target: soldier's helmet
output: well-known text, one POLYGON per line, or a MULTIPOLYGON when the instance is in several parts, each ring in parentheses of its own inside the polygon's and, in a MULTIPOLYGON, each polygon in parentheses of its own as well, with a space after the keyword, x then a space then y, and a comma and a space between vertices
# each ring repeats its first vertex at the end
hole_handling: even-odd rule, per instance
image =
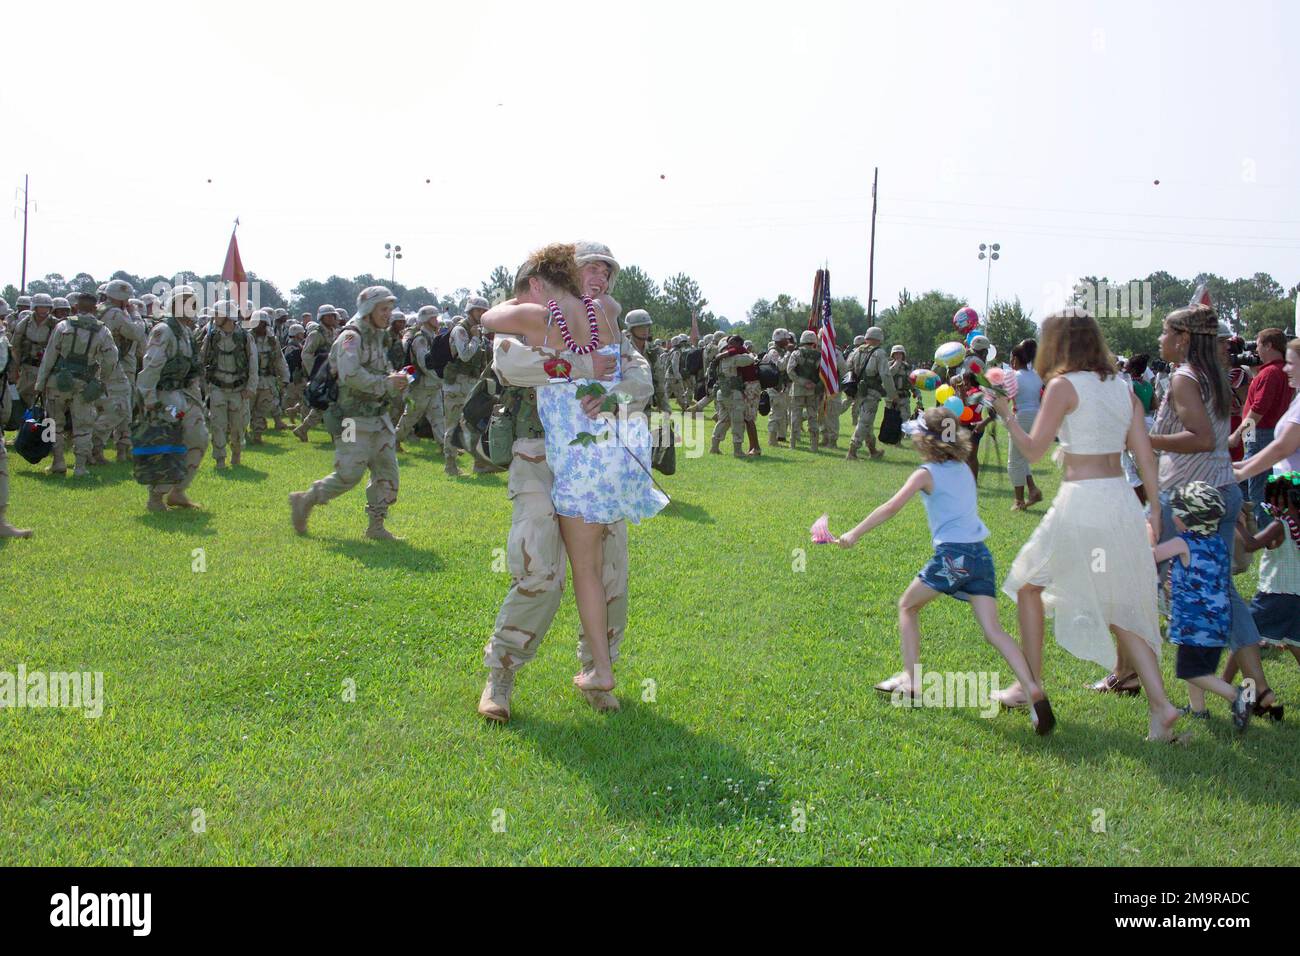
MULTIPOLYGON (((184 300, 190 300, 192 304, 197 298, 195 291, 190 285, 178 285, 171 290, 166 301, 166 312, 175 317, 179 317, 176 310, 179 305, 184 310, 184 300)), ((192 317, 192 307, 189 315, 192 317)))
POLYGON ((134 296, 134 288, 126 280, 115 279, 104 284, 104 295, 111 300, 125 302, 134 296))
POLYGON ((774 342, 780 342, 793 339, 792 335, 787 329, 780 327, 774 330, 773 335, 774 342))
POLYGON ((799 339, 799 345, 817 344, 818 338, 816 332, 810 329, 802 332, 799 339))
POLYGON ((19 311, 28 310, 32 307, 32 296, 21 295, 16 298, 16 304, 15 308, 19 311))
POLYGON ((873 326, 867 330, 864 337, 866 341, 883 342, 883 330, 879 327, 875 327, 873 326))
POLYGON ((776 344, 774 340, 770 340, 767 345, 767 350, 769 351, 775 348, 776 344))
POLYGON ((747 350, 753 350, 753 344, 752 340, 744 340, 743 347, 747 350))
POLYGON ((404 312, 395 309, 391 315, 390 322, 390 326, 395 325, 406 325, 407 321, 407 318, 404 312))
POLYGON ((896 354, 906 354, 905 348, 901 344, 897 344, 892 346, 890 352, 891 357, 896 354))
POLYGON ((73 293, 71 299, 77 302, 87 302, 92 305, 96 302, 96 297, 95 293, 84 290, 73 293))
POLYGON ((140 298, 133 297, 129 299, 128 304, 135 310, 142 311, 144 307, 144 301, 140 298))
POLYGON ((229 300, 221 300, 213 305, 211 312, 214 319, 234 319, 239 318, 240 309, 238 304, 229 300))
POLYGON ((305 337, 306 333, 305 327, 300 322, 291 322, 287 328, 287 333, 290 338, 298 338, 305 337))
POLYGON ((396 298, 387 287, 379 286, 373 286, 363 289, 357 296, 357 314, 359 318, 366 318, 381 302, 397 302, 396 298))
POLYGON ((468 313, 477 309, 486 312, 491 308, 490 304, 486 298, 476 295, 472 295, 467 298, 466 305, 466 312, 468 313))
POLYGON ((241 323, 242 327, 247 330, 254 331, 260 326, 265 326, 270 327, 270 317, 266 308, 256 310, 247 320, 241 323))
POLYGON ((149 310, 159 303, 159 297, 152 293, 145 293, 140 298, 143 305, 149 310))
POLYGON ((594 262, 602 262, 608 265, 610 272, 608 286, 612 287, 620 269, 618 261, 613 257, 612 252, 608 246, 602 243, 586 240, 579 240, 575 245, 575 259, 579 267, 594 262))
POLYGON ((7 300, 0 298, 0 318, 10 314, 12 310, 7 300))
POLYGON ((975 352, 989 349, 991 344, 989 339, 983 335, 976 335, 971 340, 969 347, 970 351, 975 352))
POLYGON ((860 346, 864 344, 866 340, 865 335, 857 335, 853 340, 853 344, 855 347, 860 346))
POLYGON ((53 299, 47 294, 43 293, 39 293, 32 296, 31 305, 32 309, 41 308, 53 309, 53 299))
POLYGON ((439 312, 436 306, 426 305, 420 308, 417 313, 416 320, 418 324, 423 324, 427 323, 431 320, 437 320, 439 312))
POLYGON ((338 315, 338 311, 332 304, 323 304, 316 310, 316 316, 318 320, 325 315, 338 315))
POLYGON ((66 310, 70 310, 71 306, 68 299, 64 297, 54 297, 52 300, 52 308, 56 310, 61 309, 66 310))
POLYGON ((636 327, 650 327, 653 323, 652 319, 648 311, 641 309, 637 309, 629 312, 626 317, 625 322, 625 327, 629 330, 636 327))

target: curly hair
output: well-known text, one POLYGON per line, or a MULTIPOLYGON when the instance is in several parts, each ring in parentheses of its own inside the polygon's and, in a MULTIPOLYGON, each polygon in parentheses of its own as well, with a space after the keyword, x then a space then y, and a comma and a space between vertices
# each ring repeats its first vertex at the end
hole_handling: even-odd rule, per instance
POLYGON ((571 243, 552 243, 532 253, 517 273, 515 291, 520 292, 527 288, 527 280, 535 276, 550 285, 575 296, 581 296, 581 280, 575 257, 575 245, 571 243))
POLYGON ((942 406, 925 410, 921 417, 921 421, 927 431, 912 434, 913 443, 923 460, 929 462, 968 461, 972 447, 970 433, 953 413, 942 406), (949 441, 943 440, 950 437, 949 441))
POLYGON ((1087 311, 1076 307, 1067 307, 1048 316, 1041 326, 1041 341, 1036 358, 1036 370, 1045 384, 1058 375, 1079 371, 1096 372, 1103 381, 1116 374, 1114 362, 1097 322, 1087 311))

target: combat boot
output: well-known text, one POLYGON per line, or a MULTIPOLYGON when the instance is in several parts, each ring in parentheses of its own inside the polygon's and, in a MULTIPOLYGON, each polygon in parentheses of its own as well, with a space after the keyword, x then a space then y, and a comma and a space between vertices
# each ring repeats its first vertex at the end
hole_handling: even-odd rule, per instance
POLYGON ((282 431, 286 428, 286 424, 282 419, 277 417, 273 422, 273 426, 274 430, 278 431, 282 431))
POLYGON ((874 444, 870 444, 868 447, 870 458, 873 460, 879 460, 885 458, 885 453, 883 449, 878 449, 874 444))
POLYGON ((455 456, 447 458, 444 468, 445 474, 450 477, 459 477, 460 473, 455 456))
POLYGON ((856 452, 858 447, 855 443, 851 442, 848 449, 845 460, 852 461, 856 461, 861 460, 856 452))
POLYGON ((809 448, 810 452, 815 453, 818 451, 819 445, 819 435, 815 432, 810 435, 810 443, 809 448))
POLYGON ((131 445, 129 441, 119 441, 116 445, 116 459, 118 463, 127 462, 131 460, 131 445))
POLYGON ((51 464, 45 470, 46 475, 66 475, 67 468, 64 453, 62 447, 56 446, 51 464))
POLYGON ((233 445, 231 453, 231 467, 239 467, 241 463, 242 446, 238 445, 233 445))
POLYGON ((711 442, 711 446, 709 452, 711 454, 721 454, 720 447, 720 437, 714 437, 711 442))
POLYGON ((77 460, 73 472, 73 477, 86 477, 90 475, 90 471, 85 462, 81 460, 77 460))
POLYGON ((167 512, 167 506, 164 500, 164 492, 157 491, 150 489, 147 505, 147 510, 151 512, 167 512))
POLYGON ((369 521, 369 525, 365 533, 365 537, 375 540, 388 541, 401 541, 405 539, 393 534, 384 527, 385 517, 371 514, 369 521))
POLYGON ((747 457, 743 450, 743 447, 741 443, 733 443, 733 456, 736 458, 743 458, 747 457))
POLYGON ((33 533, 30 529, 19 529, 8 523, 5 517, 5 509, 0 509, 0 538, 28 538, 32 537, 33 533))
POLYGON ((183 490, 178 489, 174 489, 165 497, 165 503, 171 508, 178 508, 190 510, 200 510, 200 505, 190 500, 183 490))
POLYGON ((109 463, 105 457, 103 451, 103 445, 97 441, 92 448, 92 454, 87 464, 94 466, 108 465, 109 463))
POLYGON ((219 457, 214 459, 215 463, 215 469, 218 471, 224 471, 228 469, 224 457, 219 457))
POLYGON ((306 425, 305 421, 293 429, 292 433, 300 442, 307 443, 308 441, 308 432, 305 426, 306 425))
POLYGON ((297 533, 304 536, 307 532, 308 519, 315 502, 313 491, 290 493, 288 497, 291 510, 291 523, 297 533))
POLYGON ((478 704, 478 713, 487 719, 495 722, 504 723, 510 719, 510 701, 514 685, 515 671, 502 668, 494 668, 489 671, 489 675, 478 704))

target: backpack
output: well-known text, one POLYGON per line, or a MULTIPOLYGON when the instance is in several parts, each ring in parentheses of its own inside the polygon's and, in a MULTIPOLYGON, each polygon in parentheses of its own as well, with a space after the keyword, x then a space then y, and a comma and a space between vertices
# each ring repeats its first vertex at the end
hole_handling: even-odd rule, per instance
POLYGON ((704 348, 696 346, 686 351, 683 360, 681 373, 683 377, 688 377, 697 374, 703 370, 704 362, 704 348))
POLYGON ((426 355, 426 362, 428 369, 434 372, 439 378, 443 378, 446 365, 451 361, 452 355, 450 343, 450 336, 453 327, 440 330, 433 339, 432 344, 426 355))
POLYGON ((307 402, 310 407, 322 411, 326 410, 339 399, 339 389, 337 375, 330 366, 327 353, 320 353, 313 373, 304 393, 307 402))
POLYGON ((818 380, 821 356, 819 351, 811 351, 806 347, 800 349, 795 365, 795 373, 799 378, 812 382, 818 380))
POLYGON ((303 368, 302 355, 302 349, 297 346, 290 346, 285 349, 284 355, 286 364, 289 371, 291 383, 299 380, 299 375, 303 368))
POLYGON ((780 370, 776 365, 768 362, 762 362, 757 365, 758 371, 758 380, 762 389, 776 389, 780 387, 780 370))
POLYGON ((37 405, 27 410, 14 441, 14 448, 29 464, 37 464, 53 451, 54 441, 46 441, 44 437, 46 414, 43 406, 37 405))

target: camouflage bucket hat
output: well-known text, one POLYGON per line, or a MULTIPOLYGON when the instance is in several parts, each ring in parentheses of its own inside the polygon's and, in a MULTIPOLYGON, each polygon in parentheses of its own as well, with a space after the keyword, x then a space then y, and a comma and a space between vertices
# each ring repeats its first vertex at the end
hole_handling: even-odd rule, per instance
POLYGON ((1218 490, 1204 481, 1194 481, 1175 490, 1170 502, 1173 514, 1193 533, 1208 536, 1216 533, 1219 524, 1226 511, 1224 499, 1218 490))

